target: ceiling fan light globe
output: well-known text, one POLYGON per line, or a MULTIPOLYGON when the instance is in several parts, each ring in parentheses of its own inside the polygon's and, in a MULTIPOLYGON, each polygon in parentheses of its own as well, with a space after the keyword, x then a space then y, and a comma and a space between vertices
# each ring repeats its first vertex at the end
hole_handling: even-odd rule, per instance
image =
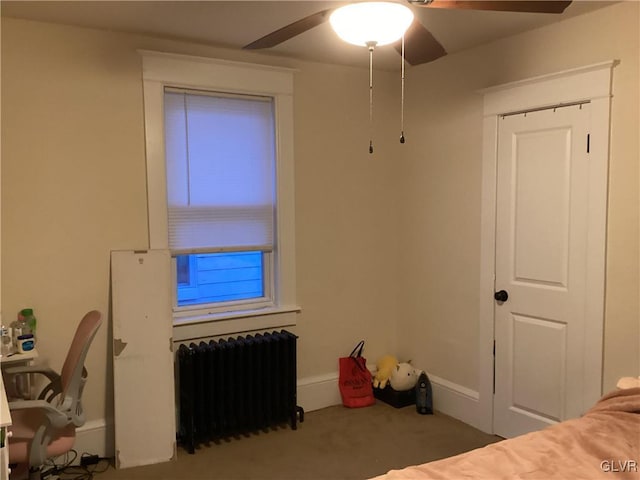
POLYGON ((410 9, 402 4, 387 2, 364 2, 351 4, 337 9, 330 15, 330 24, 340 38, 349 43, 360 46, 368 46, 373 44, 379 46, 390 44, 400 39, 412 23, 414 16, 410 9))

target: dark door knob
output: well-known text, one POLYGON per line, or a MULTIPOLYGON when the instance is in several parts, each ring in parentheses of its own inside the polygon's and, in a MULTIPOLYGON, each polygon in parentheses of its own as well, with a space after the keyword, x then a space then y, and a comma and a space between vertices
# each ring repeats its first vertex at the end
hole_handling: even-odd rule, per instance
POLYGON ((499 301, 500 302, 504 302, 508 300, 508 292, 504 290, 502 290, 495 292, 494 295, 495 300, 499 301))

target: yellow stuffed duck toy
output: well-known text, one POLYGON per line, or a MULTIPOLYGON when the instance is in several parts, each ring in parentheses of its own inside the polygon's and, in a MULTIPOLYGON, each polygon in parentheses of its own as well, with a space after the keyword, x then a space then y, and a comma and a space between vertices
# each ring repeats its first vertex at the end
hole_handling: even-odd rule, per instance
POLYGON ((395 369, 398 364, 398 361, 396 357, 392 355, 385 355, 378 360, 376 364, 377 370, 373 380, 373 387, 375 388, 384 389, 389 381, 392 373, 395 369))

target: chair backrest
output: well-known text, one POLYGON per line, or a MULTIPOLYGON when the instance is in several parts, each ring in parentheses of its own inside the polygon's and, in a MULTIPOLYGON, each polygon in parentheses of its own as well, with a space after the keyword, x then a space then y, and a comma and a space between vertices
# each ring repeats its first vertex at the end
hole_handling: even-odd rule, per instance
POLYGON ((86 377, 86 371, 84 368, 85 359, 92 341, 96 334, 102 322, 102 314, 94 310, 87 313, 83 318, 78 326, 61 371, 61 392, 58 407, 69 412, 75 417, 74 422, 78 426, 85 422, 84 421, 80 399, 86 377))

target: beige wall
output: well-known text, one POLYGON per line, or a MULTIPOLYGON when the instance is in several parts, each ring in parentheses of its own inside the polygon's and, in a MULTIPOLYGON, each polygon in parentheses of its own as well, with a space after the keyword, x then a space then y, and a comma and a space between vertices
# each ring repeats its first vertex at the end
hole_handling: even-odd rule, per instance
POLYGON ((401 299, 403 323, 399 326, 399 350, 436 375, 474 390, 478 389, 477 359, 481 169, 482 95, 476 92, 482 88, 613 59, 621 60, 613 73, 613 86, 609 190, 604 361, 604 390, 612 389, 619 376, 640 374, 639 249, 639 89, 639 2, 625 2, 576 18, 450 56, 410 71, 408 75, 408 151, 400 173, 401 243, 402 258, 400 268, 404 282, 401 299))
MULTIPOLYGON (((135 49, 141 48, 286 66, 299 69, 295 76, 295 158, 298 297, 303 312, 298 316, 299 376, 308 377, 337 371, 337 357, 348 353, 361 338, 367 338, 367 354, 374 358, 393 349, 396 305, 395 202, 398 125, 387 128, 384 112, 396 120, 400 109, 389 92, 395 75, 376 73, 376 109, 375 156, 368 155, 368 75, 367 70, 274 59, 270 57, 144 37, 10 19, 2 20, 2 307, 5 318, 12 318, 21 307, 33 306, 38 318, 39 351, 44 361, 59 369, 80 316, 93 307, 109 314, 109 256, 111 250, 145 248, 148 244, 141 60, 135 49)), ((87 360, 90 379, 85 394, 88 419, 110 418, 112 411, 110 327, 108 323, 100 330, 87 360)))
MULTIPOLYGON (((472 389, 478 388, 477 356, 482 99, 476 89, 614 58, 622 60, 614 72, 605 342, 605 389, 620 375, 639 374, 638 279, 638 179, 638 3, 630 2, 439 60, 407 71, 406 146, 398 145, 399 94, 397 73, 376 72, 376 154, 368 156, 366 70, 283 60, 261 55, 137 36, 9 19, 2 19, 2 307, 5 319, 24 306, 34 307, 38 316, 41 354, 54 368, 60 365, 80 315, 93 307, 109 313, 109 252, 114 249, 144 248, 148 245, 142 95, 139 48, 288 66, 299 69, 295 76, 295 156, 298 298, 303 310, 298 319, 300 378, 336 372, 338 359, 361 338, 367 338, 367 356, 372 360, 391 351, 446 379, 472 389)), ((90 420, 111 416, 111 364, 108 323, 99 333, 88 359, 90 379, 86 393, 86 409, 90 420)))

